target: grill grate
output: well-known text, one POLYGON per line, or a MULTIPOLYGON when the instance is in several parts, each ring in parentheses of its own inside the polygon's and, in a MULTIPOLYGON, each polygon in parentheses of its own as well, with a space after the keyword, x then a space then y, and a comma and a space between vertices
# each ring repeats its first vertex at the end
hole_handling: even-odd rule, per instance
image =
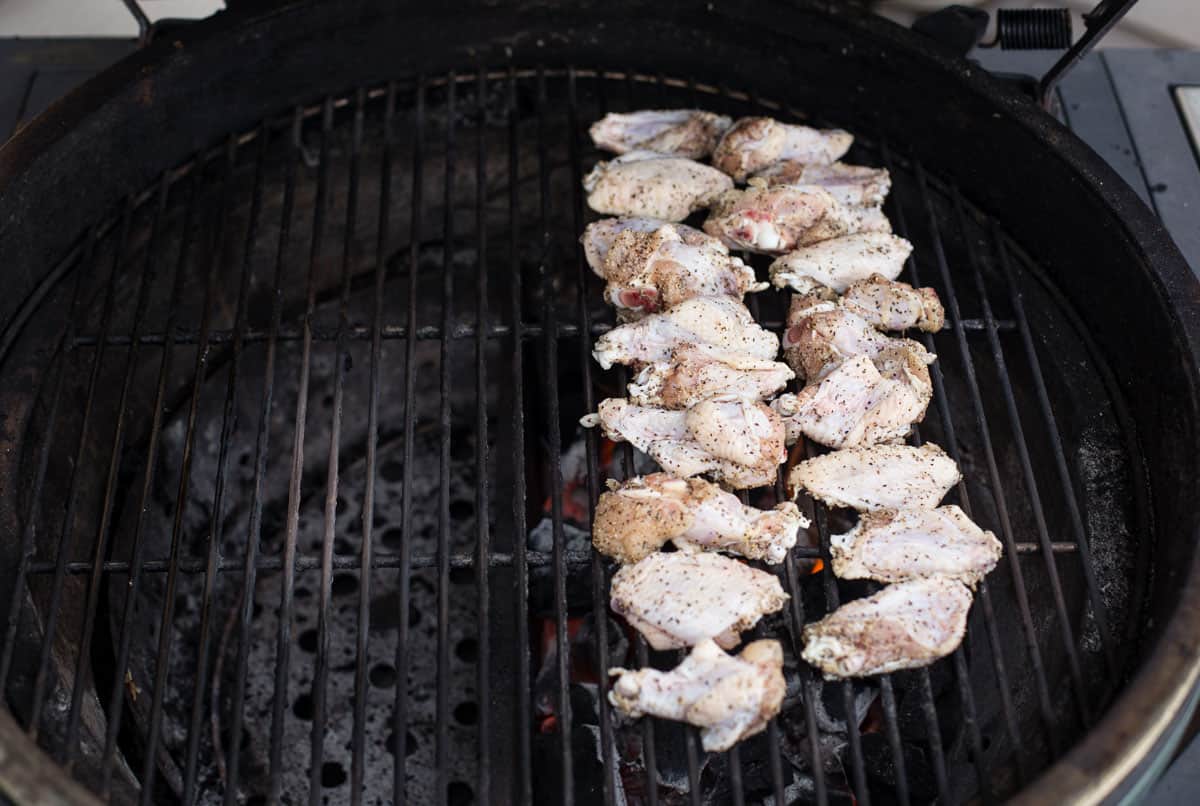
MULTIPOLYGON (((625 386, 625 371, 597 372, 589 357, 592 339, 612 326, 576 240, 587 220, 579 179, 596 156, 586 145, 585 125, 609 110, 692 104, 732 114, 804 115, 750 94, 636 71, 512 69, 409 78, 293 110, 192 159, 93 229, 34 299, 22 332, 5 335, 2 378, 49 366, 15 415, 22 437, 2 469, 4 507, 19 513, 21 556, 9 579, 0 687, 29 735, 99 794, 124 802, 493 802, 844 802, 992 801, 1012 793, 1063 752, 1102 712, 1123 672, 1144 578, 1147 527, 1133 435, 1102 361, 1040 267, 959 194, 882 141, 859 143, 854 161, 889 166, 896 180, 888 217, 917 246, 905 279, 938 288, 951 326, 922 340, 941 359, 932 366, 936 408, 913 436, 939 442, 965 470, 956 502, 1005 542, 1007 561, 981 586, 964 647, 936 666, 861 683, 826 684, 797 660, 802 624, 869 588, 807 571, 827 553, 839 516, 810 502, 814 534, 778 568, 792 605, 757 631, 781 638, 789 655, 786 709, 764 734, 715 759, 701 753, 696 730, 647 719, 632 728, 614 723, 603 672, 629 637, 605 615, 610 568, 594 553, 571 547, 570 518, 588 522, 606 474, 633 475, 638 461, 626 444, 612 463, 594 431, 577 435, 574 419, 625 386), (548 519, 552 550, 530 548, 526 536, 548 519), (579 438, 582 487, 572 491, 569 454, 579 438)), ((759 321, 781 328, 785 296, 769 291, 749 301, 759 321)), ((632 636, 633 662, 669 666, 678 660, 632 636)), ((782 468, 775 488, 745 498, 766 507, 785 496, 782 468)))

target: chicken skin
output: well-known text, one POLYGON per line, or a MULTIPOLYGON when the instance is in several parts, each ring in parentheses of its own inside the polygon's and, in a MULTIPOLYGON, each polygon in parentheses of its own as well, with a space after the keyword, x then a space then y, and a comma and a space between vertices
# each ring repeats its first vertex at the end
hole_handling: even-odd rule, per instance
POLYGON ((628 387, 630 399, 638 405, 655 406, 671 409, 686 409, 704 400, 716 398, 737 398, 747 400, 764 400, 780 392, 794 376, 792 369, 785 363, 754 358, 743 354, 690 345, 676 350, 669 361, 647 364, 628 387))
POLYGON ((711 154, 720 138, 733 122, 730 118, 701 110, 681 109, 677 110, 643 110, 631 113, 610 113, 590 127, 589 133, 597 148, 619 154, 639 150, 692 159, 701 159, 711 154))
POLYGON ((736 656, 727 655, 714 641, 701 641, 676 668, 668 672, 647 668, 634 671, 620 668, 609 669, 609 674, 615 677, 608 695, 611 704, 628 716, 637 718, 646 714, 688 723, 700 728, 702 748, 707 752, 725 751, 742 739, 761 732, 780 709, 786 689, 782 668, 783 654, 781 644, 773 639, 751 642, 736 656))
POLYGON ((772 283, 779 288, 788 287, 801 294, 820 288, 827 288, 839 294, 846 292, 852 284, 876 275, 892 280, 899 276, 913 248, 911 242, 887 232, 861 232, 831 239, 795 250, 773 262, 769 268, 772 283))
POLYGON ((781 562, 796 542, 799 529, 809 525, 794 503, 786 502, 766 511, 744 506, 736 496, 703 479, 680 479, 665 473, 656 473, 619 483, 609 480, 609 491, 602 494, 596 507, 593 528, 593 542, 598 551, 623 563, 637 562, 658 550, 668 541, 685 552, 722 551, 774 564, 781 562))
POLYGON ((738 400, 710 400, 702 402, 683 412, 635 405, 623 399, 609 398, 599 404, 598 413, 586 416, 579 421, 586 427, 601 425, 606 437, 614 441, 627 441, 651 457, 667 472, 682 478, 706 474, 736 489, 750 488, 773 483, 778 465, 786 459, 785 430, 780 417, 765 404, 738 400))
POLYGON ((730 178, 714 168, 685 158, 666 156, 648 151, 631 151, 607 162, 600 162, 584 179, 584 187, 588 194, 587 201, 590 208, 598 213, 656 218, 671 222, 679 222, 693 212, 708 207, 724 192, 733 187, 730 178))
POLYGON ((848 151, 853 142, 853 135, 841 130, 820 130, 797 124, 785 124, 768 117, 747 117, 739 120, 724 134, 713 153, 713 165, 731 176, 737 183, 745 182, 748 176, 780 161, 792 161, 805 164, 827 165, 836 161, 848 151))
POLYGON ((883 204, 891 188, 891 179, 888 170, 836 162, 830 165, 807 164, 795 161, 781 161, 765 168, 750 178, 764 180, 769 185, 788 184, 814 185, 824 187, 841 203, 847 205, 878 206, 883 204))
POLYGON ((866 279, 855 282, 843 294, 839 304, 845 309, 861 317, 880 330, 899 331, 915 327, 925 332, 936 332, 944 326, 945 318, 944 308, 933 288, 916 288, 906 283, 892 280, 877 274, 866 279))
POLYGON ((793 489, 803 488, 813 497, 833 507, 845 507, 867 512, 901 507, 931 509, 937 506, 949 490, 961 480, 961 474, 955 462, 939 447, 930 442, 918 447, 899 445, 879 445, 835 451, 800 462, 791 471, 789 482, 793 489))
POLYGON ((842 579, 870 579, 882 582, 895 582, 936 575, 957 580, 972 587, 996 565, 1002 553, 1002 546, 992 532, 981 529, 958 506, 949 505, 931 509, 904 508, 879 510, 863 514, 852 531, 831 537, 832 566, 835 574, 842 579))
POLYGON ((607 251, 601 274, 607 281, 605 297, 625 319, 636 319, 695 297, 712 296, 729 296, 740 300, 745 293, 764 290, 769 284, 757 282, 753 271, 718 242, 687 243, 674 225, 666 224, 651 232, 640 232, 630 229, 618 233, 607 251))
POLYGON ((657 552, 632 565, 623 565, 612 578, 611 608, 644 636, 650 646, 658 651, 697 645, 708 638, 726 650, 736 646, 741 632, 754 626, 763 615, 779 611, 789 599, 777 577, 720 554, 707 553, 657 552))
POLYGON ((744 190, 729 190, 717 198, 703 227, 706 232, 719 238, 732 248, 777 255, 799 248, 847 235, 865 232, 890 232, 890 224, 878 207, 842 205, 827 189, 814 185, 778 185, 769 187, 755 179, 755 184, 744 190))
POLYGON ((754 359, 773 360, 779 352, 779 338, 758 325, 745 305, 729 296, 691 298, 664 312, 647 316, 639 321, 618 326, 597 338, 592 354, 603 368, 608 369, 614 364, 628 365, 670 361, 677 350, 692 346, 708 346, 724 352, 738 353, 754 359))
POLYGON ((874 595, 847 603, 816 623, 809 624, 803 628, 803 659, 823 672, 826 678, 863 677, 923 666, 952 653, 962 641, 972 600, 971 591, 961 583, 945 577, 935 576, 890 585, 874 595))
MULTIPOLYGON (((589 266, 598 277, 605 278, 604 266, 607 255, 618 236, 627 231, 642 233, 651 233, 670 223, 660 219, 632 216, 620 216, 601 219, 589 224, 580 239, 589 266)), ((718 239, 696 228, 679 223, 671 224, 683 243, 689 246, 706 247, 728 253, 728 248, 718 239)))

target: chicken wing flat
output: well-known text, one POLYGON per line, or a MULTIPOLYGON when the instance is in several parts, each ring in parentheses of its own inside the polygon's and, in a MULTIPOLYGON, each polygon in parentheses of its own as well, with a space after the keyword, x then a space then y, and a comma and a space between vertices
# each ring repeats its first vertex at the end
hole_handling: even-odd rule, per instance
POLYGON ((805 164, 829 164, 835 162, 848 151, 853 142, 853 135, 841 130, 820 130, 797 124, 785 124, 768 117, 746 117, 738 120, 723 136, 713 152, 713 164, 739 182, 745 182, 748 176, 780 161, 792 161, 805 164))
POLYGON ((628 387, 630 399, 640 406, 659 406, 670 409, 687 409, 702 401, 715 398, 761 400, 769 398, 780 392, 795 375, 786 363, 755 358, 745 354, 718 350, 709 347, 689 346, 676 350, 669 361, 652 363, 645 366, 628 387))
POLYGON ((890 280, 898 277, 913 248, 909 241, 886 232, 861 232, 831 239, 797 249, 774 261, 768 269, 772 283, 779 288, 789 287, 799 293, 807 293, 819 288, 827 288, 841 294, 856 282, 878 275, 890 280))
MULTIPOLYGON (((794 295, 782 342, 784 357, 800 377, 811 383, 822 379, 847 359, 859 355, 867 355, 873 358, 896 341, 880 332, 864 319, 844 309, 828 304, 811 305, 805 297, 794 295)), ((914 350, 924 351, 919 343, 911 342, 914 350)))
MULTIPOLYGON (((627 231, 642 233, 652 233, 670 222, 659 219, 633 216, 620 216, 601 219, 589 224, 580 239, 588 264, 597 276, 605 278, 604 265, 609 249, 620 234, 627 231)), ((716 250, 724 249, 728 255, 728 248, 718 239, 698 229, 678 223, 672 225, 682 241, 689 246, 706 246, 716 250)))
POLYGON ((681 109, 677 110, 643 110, 631 113, 610 113, 590 127, 589 132, 597 148, 619 154, 640 150, 693 159, 701 159, 711 154, 719 139, 732 124, 731 118, 700 110, 681 109))
POLYGON ((691 298, 664 312, 647 316, 636 322, 621 325, 600 336, 594 344, 593 356, 606 370, 614 364, 626 365, 659 362, 669 362, 676 351, 691 346, 708 346, 724 352, 740 353, 755 359, 773 360, 779 352, 779 337, 758 325, 745 305, 729 296, 691 298))
POLYGON ((646 714, 688 723, 700 728, 702 748, 707 752, 725 751, 742 739, 761 732, 780 709, 786 689, 782 668, 783 654, 781 644, 773 639, 750 642, 737 657, 728 655, 713 641, 701 641, 676 668, 668 672, 647 668, 634 671, 616 667, 608 672, 615 677, 608 695, 611 704, 630 717, 637 718, 646 714))
POLYGON ((903 445, 879 445, 835 451, 800 462, 791 472, 789 482, 793 488, 803 488, 813 497, 831 506, 852 508, 861 511, 902 508, 933 509, 961 478, 957 464, 939 447, 930 442, 918 447, 903 445))
POLYGON ((693 646, 707 639, 726 649, 737 646, 741 632, 754 626, 763 615, 779 611, 789 598, 775 576, 720 554, 704 553, 652 553, 636 564, 621 566, 612 579, 611 608, 643 635, 653 649, 662 650, 693 646))
POLYGON ((936 332, 944 326, 945 318, 944 308, 933 288, 915 288, 907 283, 891 280, 882 275, 876 274, 864 280, 857 281, 847 288, 840 301, 843 308, 863 318, 877 328, 883 330, 898 331, 915 327, 928 332, 936 332))
POLYGON ((619 483, 610 480, 608 491, 602 494, 596 507, 593 528, 593 543, 598 550, 622 563, 638 562, 670 541, 682 551, 723 551, 774 564, 781 562, 796 542, 798 531, 810 525, 792 502, 786 502, 766 511, 743 505, 736 496, 703 479, 681 479, 665 473, 657 473, 619 483))
POLYGON ((714 400, 704 401, 685 411, 675 411, 634 405, 623 399, 610 399, 600 402, 597 413, 580 419, 585 427, 601 425, 606 437, 614 441, 627 441, 651 457, 667 472, 682 478, 706 474, 737 489, 756 487, 773 483, 778 465, 786 459, 785 430, 780 417, 764 404, 744 401, 714 400))
POLYGON ((818 622, 807 625, 803 630, 803 659, 823 672, 826 678, 863 677, 922 666, 950 654, 962 641, 972 600, 971 591, 961 583, 949 578, 936 576, 892 584, 874 595, 845 604, 818 622))
POLYGON ((783 394, 772 403, 772 407, 783 419, 789 443, 797 440, 801 434, 821 444, 838 449, 897 441, 907 434, 913 424, 921 421, 933 393, 925 359, 898 340, 901 344, 883 350, 874 361, 865 354, 847 359, 817 383, 811 383, 795 395, 783 394))
POLYGON ((753 270, 736 257, 731 256, 725 246, 709 238, 699 243, 688 243, 673 224, 665 224, 650 233, 628 229, 618 234, 607 251, 601 274, 607 282, 605 297, 625 319, 633 319, 671 307, 689 299, 706 296, 729 296, 740 300, 745 293, 761 291, 769 284, 757 282, 753 270))
POLYGON ((890 232, 890 223, 878 207, 842 205, 827 189, 813 185, 779 185, 770 187, 757 183, 744 190, 729 190, 718 197, 702 227, 706 232, 719 238, 732 248, 777 255, 802 247, 847 235, 864 232, 890 232))
POLYGON ((794 161, 781 161, 758 171, 751 179, 763 179, 768 185, 789 184, 817 185, 825 188, 841 203, 847 205, 878 206, 884 202, 891 188, 891 179, 888 170, 838 162, 828 165, 815 165, 794 161))
POLYGON ((666 156, 648 151, 632 151, 607 162, 599 162, 583 181, 589 207, 599 213, 656 218, 672 222, 681 221, 691 213, 709 206, 724 192, 733 187, 730 178, 714 168, 685 158, 666 156))
POLYGON ((958 506, 949 505, 931 509, 888 509, 864 513, 852 531, 831 537, 832 566, 835 574, 842 579, 870 579, 882 582, 895 582, 936 575, 957 580, 972 587, 996 565, 1002 553, 1002 546, 993 533, 979 528, 958 506))

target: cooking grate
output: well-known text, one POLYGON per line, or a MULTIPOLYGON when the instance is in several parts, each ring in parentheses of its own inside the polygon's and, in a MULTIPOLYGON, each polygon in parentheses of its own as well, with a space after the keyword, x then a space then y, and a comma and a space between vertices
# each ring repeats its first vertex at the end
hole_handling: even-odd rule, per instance
MULTIPOLYGON (((594 371, 589 345, 612 324, 576 241, 587 220, 578 179, 597 156, 586 143, 585 126, 608 110, 693 104, 732 114, 802 115, 746 93, 639 72, 513 70, 411 78, 299 108, 198 155, 92 229, 27 305, 23 324, 0 341, 6 424, 0 515, 22 542, 19 564, 5 579, 6 629, 0 676, 12 712, 45 749, 97 792, 123 802, 253 802, 529 802, 949 802, 1006 797, 1064 752, 1103 709, 1122 680, 1138 621, 1150 536, 1134 434, 1103 362, 1042 268, 1005 237, 1002 227, 893 146, 862 135, 852 161, 889 166, 896 181, 888 212, 898 232, 917 244, 905 280, 935 287, 947 305, 950 328, 930 337, 936 404, 914 437, 944 445, 966 474, 952 498, 1006 544, 1006 562, 981 586, 964 647, 935 667, 859 683, 825 684, 796 660, 800 626, 867 588, 809 572, 842 522, 816 506, 811 546, 797 548, 780 570, 792 605, 759 629, 785 642, 789 687, 784 712, 765 733, 716 759, 702 755, 694 732, 666 722, 613 723, 602 669, 619 661, 628 636, 605 616, 609 568, 573 538, 572 519, 586 524, 605 475, 635 472, 627 445, 612 463, 594 433, 578 434, 576 418, 624 387, 623 373, 594 371), (550 531, 551 551, 528 548, 539 523, 550 531)), ((787 298, 773 290, 750 300, 758 319, 781 328, 787 298)), ((635 637, 636 663, 673 664, 635 637)), ((780 483, 750 499, 766 507, 784 494, 780 483)))

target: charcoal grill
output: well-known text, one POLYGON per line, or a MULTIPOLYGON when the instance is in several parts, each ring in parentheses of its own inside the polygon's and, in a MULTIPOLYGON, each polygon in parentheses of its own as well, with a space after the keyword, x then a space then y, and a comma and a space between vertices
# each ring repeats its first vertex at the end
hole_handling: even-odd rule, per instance
MULTIPOLYGON (((567 11, 555 3, 406 10, 308 0, 265 11, 230 13, 166 33, 35 120, 0 152, 0 246, 8 292, 0 302, 0 611, 5 630, 0 661, 0 789, 19 802, 230 802, 884 803, 1100 800, 1131 794, 1161 766, 1195 703, 1197 612, 1197 287, 1181 257, 1141 203, 1092 152, 1013 90, 888 23, 826 2, 669 6, 614 2, 567 11), (916 248, 905 279, 935 288, 948 305, 949 329, 930 337, 936 401, 915 437, 944 445, 966 473, 952 498, 1005 542, 1006 559, 980 588, 964 647, 933 668, 849 684, 824 683, 796 659, 800 626, 866 589, 813 571, 839 521, 811 502, 812 536, 779 570, 793 603, 758 631, 784 641, 789 688, 784 711, 765 733, 718 757, 702 754, 695 733, 666 722, 619 723, 605 701, 604 667, 617 662, 669 664, 604 614, 609 571, 582 534, 605 477, 635 472, 635 458, 580 433, 575 421, 625 381, 590 362, 590 342, 613 323, 576 242, 587 220, 578 179, 596 158, 584 129, 607 110, 686 105, 842 126, 858 134, 853 161, 890 167, 896 182, 887 213, 916 248)), ((751 301, 758 319, 780 328, 786 299, 771 291, 751 301)), ((782 481, 750 499, 766 506, 784 494, 782 481)))

